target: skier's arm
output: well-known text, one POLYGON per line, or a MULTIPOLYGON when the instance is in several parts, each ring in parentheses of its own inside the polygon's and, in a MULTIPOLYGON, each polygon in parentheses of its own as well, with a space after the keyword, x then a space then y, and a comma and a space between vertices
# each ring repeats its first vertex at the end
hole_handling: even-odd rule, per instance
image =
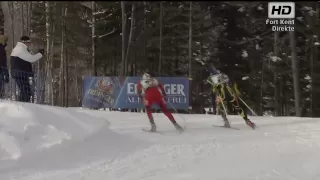
POLYGON ((240 97, 241 95, 241 94, 236 83, 234 83, 234 90, 237 96, 240 97))
POLYGON ((165 89, 164 91, 164 87, 160 82, 158 85, 159 90, 160 89, 163 96, 166 96, 165 89))
POLYGON ((141 99, 142 100, 143 99, 142 92, 142 87, 141 83, 138 83, 137 86, 137 92, 139 96, 141 99))

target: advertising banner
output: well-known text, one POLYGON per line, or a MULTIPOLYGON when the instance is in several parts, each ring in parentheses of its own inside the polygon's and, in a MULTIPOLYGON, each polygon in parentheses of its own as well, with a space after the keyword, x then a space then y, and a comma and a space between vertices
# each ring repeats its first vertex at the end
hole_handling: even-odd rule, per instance
MULTIPOLYGON (((140 108, 145 108, 137 92, 137 85, 141 79, 141 77, 128 77, 122 78, 114 76, 104 77, 100 77, 86 76, 83 80, 83 95, 82 106, 85 108, 119 108, 123 109, 140 108)), ((168 109, 172 109, 173 107, 176 109, 189 109, 189 81, 187 77, 156 77, 164 86, 165 91, 167 95, 167 104, 168 109)), ((154 108, 158 108, 155 105, 154 108)))

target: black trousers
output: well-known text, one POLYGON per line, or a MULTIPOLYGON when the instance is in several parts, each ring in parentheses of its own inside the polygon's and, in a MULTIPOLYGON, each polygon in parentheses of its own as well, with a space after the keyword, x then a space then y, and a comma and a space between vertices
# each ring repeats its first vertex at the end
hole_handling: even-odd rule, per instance
POLYGON ((18 101, 25 102, 30 102, 30 97, 32 94, 31 90, 31 86, 29 82, 29 77, 22 77, 18 78, 15 78, 15 80, 20 92, 18 99, 18 101))
POLYGON ((0 67, 0 98, 4 98, 5 96, 5 86, 6 82, 5 79, 6 79, 5 75, 7 75, 4 70, 0 67))
POLYGON ((5 90, 4 86, 5 84, 3 76, 0 74, 0 98, 4 98, 5 94, 5 90))

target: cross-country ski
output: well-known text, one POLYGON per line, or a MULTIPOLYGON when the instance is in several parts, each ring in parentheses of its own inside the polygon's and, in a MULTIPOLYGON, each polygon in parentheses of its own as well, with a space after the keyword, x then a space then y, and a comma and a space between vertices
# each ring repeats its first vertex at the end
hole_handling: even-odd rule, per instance
POLYGON ((228 129, 241 130, 239 128, 231 127, 227 127, 222 125, 218 126, 220 125, 211 125, 214 127, 218 127, 228 129))

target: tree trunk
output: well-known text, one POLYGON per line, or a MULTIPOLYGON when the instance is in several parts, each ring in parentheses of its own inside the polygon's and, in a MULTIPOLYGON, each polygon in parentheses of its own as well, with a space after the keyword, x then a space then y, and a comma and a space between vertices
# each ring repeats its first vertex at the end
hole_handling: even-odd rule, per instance
MULTIPOLYGON (((69 90, 68 71, 68 55, 68 49, 65 49, 64 54, 64 73, 63 71, 64 77, 64 107, 68 107, 69 90)), ((66 20, 64 19, 64 27, 63 25, 64 36, 68 35, 67 34, 67 27, 66 20)), ((68 5, 66 5, 64 12, 64 18, 65 18, 68 16, 68 5)), ((67 39, 64 39, 65 43, 66 45, 67 43, 67 39)), ((77 80, 77 77, 76 78, 77 80)))
POLYGON ((147 2, 145 1, 143 2, 144 6, 144 16, 143 27, 144 31, 143 40, 143 44, 144 54, 143 52, 144 57, 143 57, 145 64, 143 67, 144 70, 149 65, 147 48, 147 31, 148 31, 147 27, 148 29, 147 24, 147 2))
POLYGON ((159 48, 159 59, 158 72, 158 76, 161 76, 162 66, 162 42, 163 26, 163 3, 161 0, 160 5, 160 21, 159 19, 160 23, 159 21, 160 25, 160 33, 159 48))
POLYGON ((296 117, 301 117, 300 99, 300 86, 298 62, 296 48, 296 39, 294 30, 289 32, 290 36, 291 56, 292 60, 292 67, 293 79, 294 89, 295 105, 296 117))
POLYGON ((26 24, 27 23, 26 27, 27 26, 26 32, 27 30, 27 35, 30 36, 31 32, 30 33, 31 28, 31 24, 32 12, 32 1, 28 1, 27 4, 27 13, 28 15, 26 24))
POLYGON ((189 4, 190 4, 189 19, 189 76, 188 74, 189 78, 189 95, 190 93, 189 101, 189 107, 191 108, 190 110, 192 111, 192 106, 190 106, 190 104, 192 105, 192 95, 191 97, 192 93, 192 1, 190 1, 189 4))
POLYGON ((60 103, 61 106, 64 106, 65 93, 64 90, 64 60, 65 38, 65 27, 64 29, 65 23, 65 19, 64 21, 65 15, 65 7, 62 7, 61 25, 61 33, 60 56, 60 69, 59 76, 60 80, 59 85, 60 103))
POLYGON ((262 117, 263 115, 264 108, 263 102, 264 102, 263 98, 264 84, 264 74, 265 62, 266 61, 262 60, 261 76, 260 91, 260 111, 259 113, 262 117))
POLYGON ((46 71, 47 77, 46 84, 47 82, 46 97, 46 101, 48 104, 53 103, 52 100, 52 96, 53 92, 51 92, 52 90, 52 71, 50 67, 50 39, 50 27, 51 29, 50 22, 50 3, 49 1, 45 1, 46 22, 46 71))
MULTIPOLYGON (((50 97, 51 95, 51 99, 52 105, 53 105, 55 97, 54 94, 54 90, 53 81, 54 83, 53 78, 54 80, 53 73, 53 58, 54 54, 53 52, 54 42, 54 38, 52 37, 55 37, 55 26, 52 26, 52 20, 50 19, 51 32, 50 35, 50 50, 49 57, 50 61, 48 62, 50 62, 49 67, 50 65, 50 73, 52 78, 48 80, 50 80, 51 93, 50 97)), ((55 12, 51 12, 51 15, 56 12, 54 11, 55 12)), ((40 71, 40 67, 39 65, 38 71, 40 71)), ((41 61, 38 61, 38 65, 40 62, 41 61)))
MULTIPOLYGON (((274 105, 275 111, 274 109, 275 114, 274 115, 276 116, 280 116, 281 113, 280 109, 280 105, 279 86, 279 82, 277 69, 278 68, 274 67, 275 68, 274 73, 274 105)), ((279 58, 279 54, 280 50, 279 45, 279 38, 280 32, 274 32, 274 56, 277 58, 279 58)))
MULTIPOLYGON (((311 47, 310 46, 311 52, 310 62, 311 76, 311 87, 310 102, 311 108, 310 106, 311 112, 311 117, 319 117, 320 113, 319 112, 319 104, 318 97, 320 96, 320 92, 316 90, 319 89, 319 85, 317 85, 319 81, 319 71, 318 72, 319 67, 320 55, 319 46, 315 46, 316 39, 315 36, 312 36, 311 47)), ((315 26, 316 32, 316 37, 320 38, 319 26, 320 28, 320 4, 318 3, 315 8, 316 8, 315 26)))
POLYGON ((125 70, 126 68, 125 67, 127 63, 125 62, 126 60, 126 25, 127 19, 125 5, 125 1, 121 1, 122 18, 122 55, 121 70, 120 74, 121 76, 125 76, 126 74, 126 70, 125 70))
POLYGON ((9 9, 11 20, 11 29, 12 31, 8 34, 10 34, 14 35, 12 37, 12 48, 14 48, 15 44, 15 39, 17 39, 17 37, 15 37, 16 33, 16 29, 18 29, 17 27, 15 30, 15 24, 17 20, 14 11, 15 13, 14 2, 13 0, 12 2, 8 2, 9 9))
POLYGON ((126 54, 125 63, 125 74, 128 75, 128 59, 130 51, 130 50, 132 47, 134 37, 135 29, 136 28, 135 25, 135 18, 136 6, 134 1, 132 4, 131 20, 131 24, 129 37, 127 50, 126 54))
POLYGON ((96 5, 95 1, 92 1, 92 28, 91 26, 92 30, 92 68, 91 66, 92 72, 92 76, 97 76, 97 71, 95 55, 96 51, 96 37, 95 32, 96 20, 95 15, 96 9, 96 5))
MULTIPOLYGON (((79 107, 81 107, 81 103, 82 91, 83 90, 81 84, 81 82, 79 85, 78 75, 77 77, 76 75, 75 80, 76 95, 78 106, 79 107)), ((78 67, 79 64, 78 61, 75 61, 75 67, 78 67)))
POLYGON ((25 17, 24 16, 24 2, 19 2, 20 6, 21 20, 21 29, 22 27, 21 35, 22 37, 25 33, 24 20, 25 17))
MULTIPOLYGON (((205 112, 204 107, 205 109, 204 101, 204 97, 203 92, 205 91, 204 88, 204 84, 202 81, 199 88, 200 90, 200 92, 198 97, 200 101, 199 107, 200 105, 200 112, 201 114, 205 114, 205 112)), ((203 45, 203 36, 201 36, 200 39, 200 53, 199 58, 200 62, 203 62, 203 52, 204 54, 203 45)), ((205 76, 205 72, 203 71, 201 71, 200 75, 200 79, 202 80, 206 78, 205 76)), ((203 23, 201 23, 200 28, 200 35, 204 34, 203 33, 203 29, 204 27, 203 23)))
MULTIPOLYGON (((68 68, 68 55, 67 57, 68 53, 67 55, 68 50, 66 48, 65 52, 64 57, 65 55, 64 62, 64 84, 65 82, 64 89, 65 99, 64 104, 65 106, 63 107, 68 107, 68 103, 69 101, 68 102, 69 98, 68 100, 69 94, 69 83, 68 78, 69 80, 68 71, 69 73, 68 68)), ((67 9, 66 7, 65 14, 66 15, 67 13, 67 9)), ((66 28, 65 31, 66 33, 66 28)))

